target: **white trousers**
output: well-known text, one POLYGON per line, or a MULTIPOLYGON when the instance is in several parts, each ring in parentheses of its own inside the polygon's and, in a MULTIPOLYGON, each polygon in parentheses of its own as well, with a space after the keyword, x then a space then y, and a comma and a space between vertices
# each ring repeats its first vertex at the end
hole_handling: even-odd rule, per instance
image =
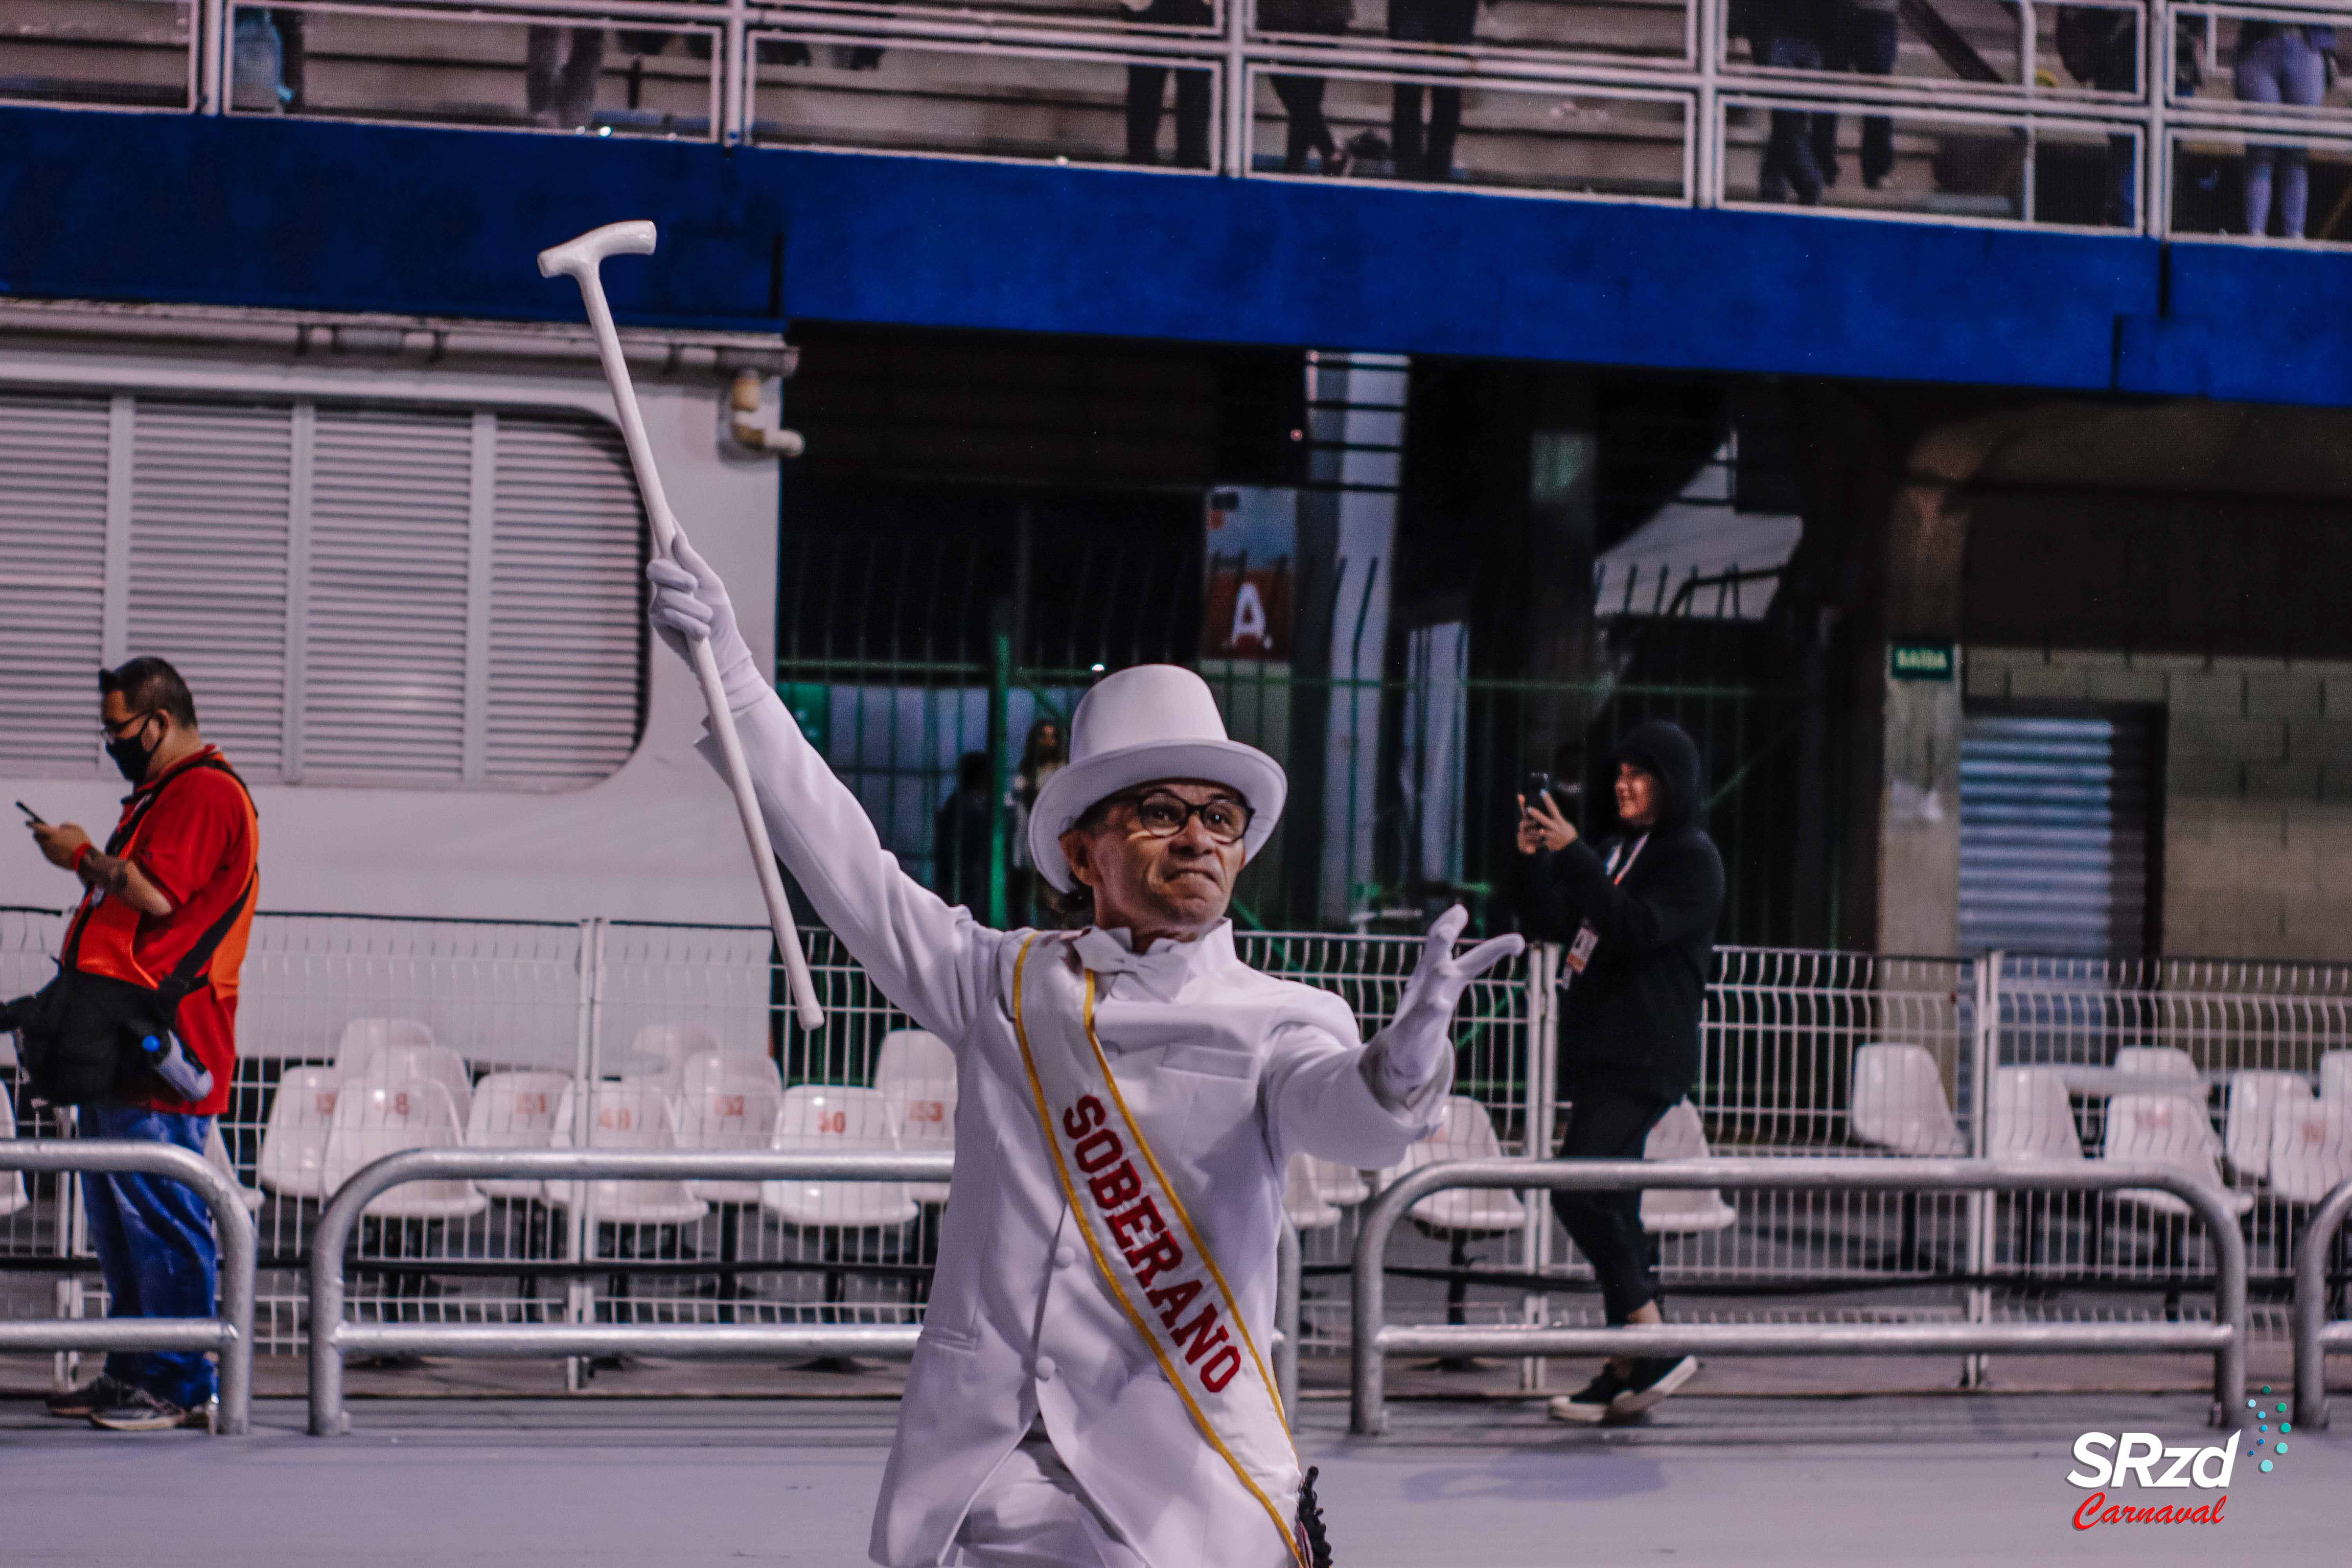
POLYGON ((977 1495, 957 1536, 949 1568, 1148 1568, 1143 1559, 1116 1537, 1048 1445, 1026 1442, 1008 1455, 977 1495))

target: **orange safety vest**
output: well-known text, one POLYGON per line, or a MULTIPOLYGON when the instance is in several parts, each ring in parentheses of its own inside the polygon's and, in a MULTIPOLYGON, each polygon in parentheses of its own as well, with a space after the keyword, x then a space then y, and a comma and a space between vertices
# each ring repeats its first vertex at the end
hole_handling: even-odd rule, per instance
MULTIPOLYGON (((126 901, 90 889, 72 919, 60 952, 61 968, 121 980, 146 989, 166 992, 173 1004, 191 990, 212 984, 224 997, 235 995, 254 912, 258 875, 257 858, 236 900, 212 925, 197 935, 163 976, 153 973, 141 963, 134 945, 144 915, 126 901)), ((215 752, 187 763, 134 798, 104 847, 108 856, 137 861, 153 805, 173 784, 200 771, 217 771, 236 783, 246 814, 248 844, 257 844, 257 816, 248 789, 225 760, 215 752)))

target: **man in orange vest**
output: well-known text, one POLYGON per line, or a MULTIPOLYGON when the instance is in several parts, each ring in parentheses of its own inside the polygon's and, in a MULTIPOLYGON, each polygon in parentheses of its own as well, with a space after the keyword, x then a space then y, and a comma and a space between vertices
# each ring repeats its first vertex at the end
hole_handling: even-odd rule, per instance
MULTIPOLYGON (((79 1107, 84 1137, 163 1141, 203 1155, 215 1118, 226 1108, 233 1074, 237 984, 257 887, 257 823, 248 794, 216 749, 203 741, 191 692, 178 673, 162 658, 139 658, 99 675, 107 752, 135 787, 110 839, 101 848, 76 824, 32 824, 42 854, 81 881, 86 892, 68 929, 59 967, 179 995, 173 1027, 188 1065, 173 1071, 187 1098, 164 1077, 132 1065, 108 1095, 79 1107)), ((214 1315, 218 1258, 209 1210, 196 1193, 176 1182, 139 1173, 84 1175, 89 1226, 116 1317, 205 1318, 214 1315)), ((201 1352, 113 1353, 100 1378, 47 1402, 51 1415, 88 1417, 102 1428, 140 1431, 205 1424, 216 1394, 215 1370, 201 1352)))

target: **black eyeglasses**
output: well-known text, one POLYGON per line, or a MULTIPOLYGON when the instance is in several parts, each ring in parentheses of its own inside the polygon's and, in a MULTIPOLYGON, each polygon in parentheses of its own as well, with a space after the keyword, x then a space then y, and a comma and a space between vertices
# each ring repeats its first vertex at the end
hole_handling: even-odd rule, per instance
POLYGON ((155 716, 157 710, 150 710, 132 715, 125 720, 119 729, 115 724, 101 718, 101 731, 110 741, 124 741, 138 731, 149 720, 155 716))
POLYGON ((1194 805, 1171 792, 1158 790, 1113 797, 1113 802, 1132 806, 1139 825, 1150 837, 1166 838, 1181 833, 1196 815, 1213 840, 1227 846, 1242 840, 1254 816, 1249 805, 1233 797, 1218 797, 1194 805))

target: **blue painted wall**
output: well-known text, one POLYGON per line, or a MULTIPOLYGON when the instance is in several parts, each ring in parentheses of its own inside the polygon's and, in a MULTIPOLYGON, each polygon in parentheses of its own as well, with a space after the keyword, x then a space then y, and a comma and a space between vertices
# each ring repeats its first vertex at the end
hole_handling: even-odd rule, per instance
POLYGON ((659 257, 612 264, 608 283, 620 315, 647 324, 774 328, 788 318, 1085 333, 2352 405, 2352 258, 2343 255, 1748 213, 1706 212, 1474 195, 631 141, 19 108, 0 110, 0 293, 516 318, 573 318, 577 297, 535 275, 536 250, 606 220, 652 216, 664 228, 659 257))

